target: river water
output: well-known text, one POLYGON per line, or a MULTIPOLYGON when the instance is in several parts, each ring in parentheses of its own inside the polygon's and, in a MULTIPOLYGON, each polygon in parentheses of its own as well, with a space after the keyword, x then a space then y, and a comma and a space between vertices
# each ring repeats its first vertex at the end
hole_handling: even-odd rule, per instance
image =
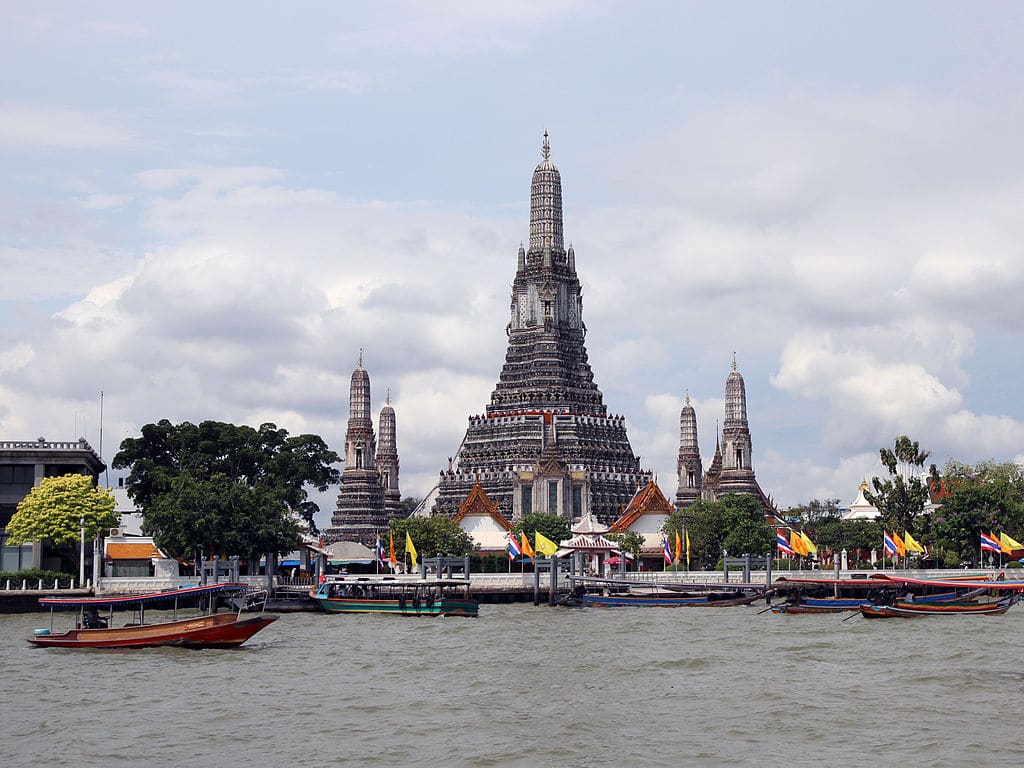
POLYGON ((206 764, 222 766, 727 766, 993 765, 1019 762, 1024 756, 1019 720, 1024 684, 1021 645, 1024 605, 1001 617, 941 617, 913 620, 867 620, 851 614, 776 616, 755 606, 722 609, 672 608, 569 609, 519 605, 482 605, 479 619, 349 615, 287 614, 236 650, 75 651, 31 648, 24 640, 34 627, 48 626, 48 614, 0 615, 0 766, 180 766, 206 764))

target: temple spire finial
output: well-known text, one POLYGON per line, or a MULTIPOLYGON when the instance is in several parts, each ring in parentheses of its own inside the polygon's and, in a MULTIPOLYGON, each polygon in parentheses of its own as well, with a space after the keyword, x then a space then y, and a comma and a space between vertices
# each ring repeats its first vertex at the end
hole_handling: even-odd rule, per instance
POLYGON ((390 405, 390 388, 387 388, 386 393, 386 405, 390 405))
POLYGON ((685 391, 685 403, 686 405, 690 405, 690 399, 688 389, 688 387, 685 391))
POLYGON ((543 135, 543 142, 541 151, 541 155, 544 160, 549 160, 550 156, 550 147, 548 137, 548 132, 545 128, 543 135))
POLYGON ((737 352, 733 351, 732 370, 735 371, 737 370, 737 362, 736 353, 737 352))

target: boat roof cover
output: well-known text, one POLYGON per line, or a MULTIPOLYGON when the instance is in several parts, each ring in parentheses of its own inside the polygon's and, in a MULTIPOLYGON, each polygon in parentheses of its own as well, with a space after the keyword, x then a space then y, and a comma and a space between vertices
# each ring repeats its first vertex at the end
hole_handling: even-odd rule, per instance
POLYGON ((82 598, 59 598, 47 597, 38 599, 40 604, 50 606, 123 605, 172 600, 183 597, 189 597, 225 591, 246 591, 249 587, 246 583, 232 582, 223 582, 214 585, 188 587, 160 592, 135 595, 82 598))

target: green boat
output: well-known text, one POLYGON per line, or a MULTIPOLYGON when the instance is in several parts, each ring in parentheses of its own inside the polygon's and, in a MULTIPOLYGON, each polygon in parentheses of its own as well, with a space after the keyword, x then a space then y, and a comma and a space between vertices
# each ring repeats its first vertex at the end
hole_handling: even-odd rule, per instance
POLYGON ((479 603, 469 596, 469 580, 455 579, 425 579, 405 580, 387 576, 381 577, 329 576, 309 595, 326 613, 377 613, 410 616, 478 616, 479 603))

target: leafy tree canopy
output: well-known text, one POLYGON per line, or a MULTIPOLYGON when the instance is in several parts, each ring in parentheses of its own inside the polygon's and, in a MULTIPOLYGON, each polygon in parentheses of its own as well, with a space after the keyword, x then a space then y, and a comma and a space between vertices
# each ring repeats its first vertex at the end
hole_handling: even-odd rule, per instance
POLYGON ((340 480, 340 473, 333 465, 341 460, 317 435, 291 436, 271 423, 263 423, 258 429, 215 421, 176 424, 164 420, 141 427, 141 437, 125 439, 111 465, 131 469, 125 485, 144 515, 144 530, 153 536, 160 547, 175 557, 196 556, 201 548, 205 554, 238 554, 253 557, 265 552, 285 552, 296 546, 300 535, 293 514, 313 524, 313 517, 320 508, 308 499, 307 486, 323 492, 340 480))
POLYGON ((570 523, 566 517, 559 515, 533 513, 522 516, 513 528, 513 534, 518 535, 525 532, 530 539, 532 545, 534 532, 538 532, 557 544, 571 537, 570 523))
MULTIPOLYGON (((394 540, 396 555, 399 561, 404 561, 406 549, 406 532, 411 538, 419 557, 459 557, 470 553, 474 546, 473 538, 466 532, 451 518, 445 515, 436 515, 428 517, 413 517, 391 521, 390 530, 394 540)), ((389 543, 382 538, 384 549, 388 551, 389 543)))
POLYGON ((608 533, 607 538, 612 541, 616 542, 622 551, 631 555, 638 559, 645 543, 645 539, 643 535, 634 531, 626 531, 618 533, 608 533))
MULTIPOLYGON (((882 524, 887 528, 898 530, 914 529, 914 521, 921 513, 929 498, 927 482, 921 478, 916 470, 922 469, 929 453, 921 450, 919 444, 903 434, 896 438, 893 451, 885 448, 880 449, 880 460, 889 472, 889 479, 874 477, 872 481, 873 492, 865 492, 865 498, 881 512, 882 524)), ((938 474, 933 464, 931 470, 932 477, 937 480, 938 474)))
POLYGON ((65 476, 44 478, 39 485, 33 488, 19 504, 6 529, 9 545, 19 545, 27 541, 49 540, 57 546, 69 546, 81 540, 81 522, 84 517, 86 540, 94 538, 98 533, 118 524, 114 498, 108 489, 95 487, 90 476, 70 474, 65 476))
POLYGON ((717 563, 723 548, 735 555, 746 553, 759 556, 772 551, 774 544, 774 531, 764 520, 764 510, 758 500, 750 494, 726 494, 720 500, 712 502, 701 500, 688 507, 673 512, 667 519, 661 530, 673 541, 677 531, 682 536, 684 526, 690 537, 691 549, 691 558, 705 565, 717 563))
POLYGON ((1015 538, 1024 531, 1024 468, 1014 463, 981 462, 973 466, 950 460, 943 470, 939 507, 932 518, 930 533, 936 545, 945 551, 954 553, 963 560, 974 560, 978 554, 978 539, 980 531, 1006 532, 1015 538))
POLYGON ((840 516, 839 507, 840 501, 837 497, 829 499, 813 499, 804 504, 789 508, 785 511, 784 515, 787 520, 804 524, 811 524, 819 520, 829 518, 836 518, 840 516))

